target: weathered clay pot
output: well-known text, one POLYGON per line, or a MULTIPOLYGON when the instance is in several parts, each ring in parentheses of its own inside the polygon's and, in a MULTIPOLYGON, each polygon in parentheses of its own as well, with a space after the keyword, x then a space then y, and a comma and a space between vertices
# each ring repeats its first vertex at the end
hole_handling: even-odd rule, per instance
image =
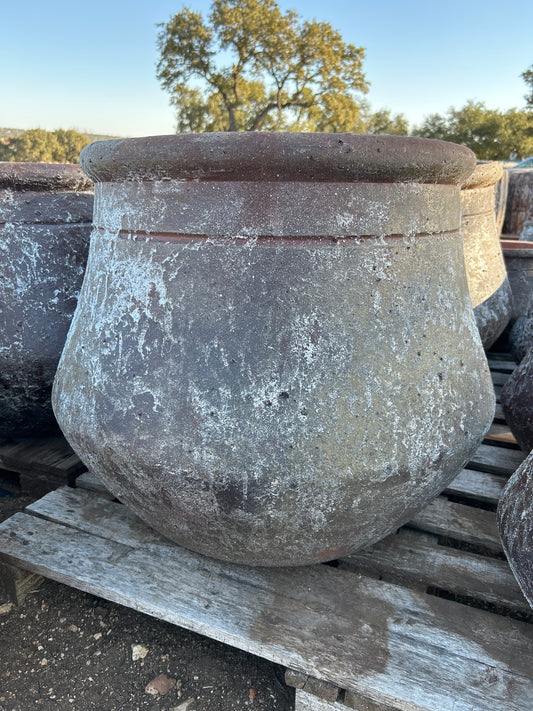
POLYGON ((502 233, 520 236, 524 231, 529 232, 528 226, 533 222, 533 169, 523 169, 521 170, 507 170, 509 177, 508 191, 505 218, 502 233))
POLYGON ((533 447, 533 350, 530 349, 508 379, 502 389, 500 399, 506 420, 520 447, 525 451, 529 453, 533 447))
POLYGON ((511 346, 512 354, 518 364, 520 363, 527 353, 530 348, 533 348, 533 292, 530 297, 528 308, 525 315, 518 317, 508 335, 508 340, 511 346))
POLYGON ((509 480, 498 505, 498 522, 500 537, 510 566, 529 604, 533 607, 533 452, 524 461, 509 480))
POLYGON ((505 239, 501 243, 508 277, 512 292, 513 304, 511 319, 512 323, 518 318, 526 314, 530 298, 533 293, 533 242, 517 240, 505 239))
POLYGON ((461 190, 462 228, 467 279, 476 320, 484 347, 488 349, 502 333, 510 319, 512 308, 512 294, 507 275, 495 219, 494 202, 494 187, 504 173, 501 164, 493 162, 480 162, 461 190))
POLYGON ((92 184, 77 165, 14 163, 0 163, 0 437, 19 437, 46 433, 57 428, 50 401, 53 378, 66 337, 82 281, 88 250, 93 208, 92 184))
POLYGON ((494 200, 495 204, 494 209, 495 214, 496 230, 499 237, 502 233, 506 212, 506 208, 508 195, 509 171, 502 169, 502 174, 500 178, 496 183, 494 189, 494 200))
POLYGON ((96 143, 82 152, 82 166, 96 183, 94 229, 85 283, 54 384, 54 409, 65 435, 86 464, 147 523, 186 547, 222 559, 258 565, 296 565, 334 558, 377 540, 407 520, 451 480, 478 445, 492 419, 495 396, 467 290, 460 225, 459 186, 474 169, 474 156, 468 149, 434 140, 340 134, 227 133, 160 137, 96 143))

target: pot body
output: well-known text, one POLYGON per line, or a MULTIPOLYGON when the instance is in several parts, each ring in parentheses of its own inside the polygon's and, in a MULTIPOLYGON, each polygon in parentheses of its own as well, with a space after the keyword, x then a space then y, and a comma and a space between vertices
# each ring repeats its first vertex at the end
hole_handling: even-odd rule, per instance
POLYGON ((79 166, 54 164, 0 163, 0 294, 0 437, 20 437, 46 433, 57 428, 50 399, 53 380, 75 307, 82 280, 88 252, 93 206, 92 184, 82 172, 79 166))
POLYGON ((507 273, 512 292, 513 305, 511 317, 511 322, 514 323, 517 319, 525 316, 533 290, 533 242, 506 239, 502 241, 502 246, 507 273))
POLYGON ((511 317, 512 305, 512 294, 507 275, 496 223, 494 205, 495 197, 495 185, 502 177, 503 169, 499 163, 479 162, 461 192, 461 220, 467 278, 472 304, 483 344, 486 349, 490 348, 504 330, 511 317))
POLYGON ((498 506, 498 523, 501 540, 509 563, 514 575, 531 607, 533 607, 533 454, 530 454, 511 477, 504 490, 498 506))
POLYGON ((530 348, 523 357, 520 363, 507 380, 502 389, 500 398, 506 420, 521 449, 528 453, 533 449, 533 349, 530 348))
POLYGON ((505 218, 503 229, 503 234, 515 235, 523 239, 531 239, 526 236, 530 231, 533 220, 533 169, 523 169, 521 170, 511 170, 507 171, 509 176, 507 200, 505 218))
MULTIPOLYGON (((226 560, 257 565, 297 565, 332 559, 373 542, 403 523, 446 486, 477 447, 492 418, 495 397, 472 311, 463 267, 458 185, 390 181, 389 173, 372 183, 361 179, 361 168, 384 148, 409 167, 420 162, 420 152, 404 157, 411 143, 373 137, 266 134, 167 138, 163 149, 180 163, 161 178, 162 161, 133 167, 145 180, 120 179, 111 183, 105 172, 117 166, 121 176, 133 168, 120 152, 147 146, 140 143, 91 149, 85 155, 85 168, 97 179, 94 228, 87 274, 53 389, 56 418, 74 449, 122 501, 153 527, 187 548, 226 560), (190 179, 185 158, 190 153, 204 173, 190 179), (237 180, 232 161, 244 161, 237 180), (264 179, 249 180, 248 167, 264 179)), ((439 143, 416 140, 412 148, 439 143)))

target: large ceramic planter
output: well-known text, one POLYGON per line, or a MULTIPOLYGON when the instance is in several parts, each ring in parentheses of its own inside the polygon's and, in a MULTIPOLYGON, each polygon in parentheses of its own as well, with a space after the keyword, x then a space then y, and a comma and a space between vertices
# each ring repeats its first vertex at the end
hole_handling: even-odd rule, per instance
POLYGON ((493 388, 468 295, 460 230, 460 185, 474 169, 474 154, 462 147, 431 140, 333 134, 232 133, 172 136, 96 143, 82 152, 82 166, 96 183, 94 225, 87 275, 54 385, 54 408, 63 431, 78 454, 124 503, 160 532, 188 548, 226 560, 259 565, 296 565, 335 558, 375 541, 401 525, 449 483, 477 447, 493 416, 493 388))
POLYGON ((507 171, 509 176, 505 218, 502 233, 519 236, 523 239, 531 239, 526 236, 529 232, 533 223, 533 169, 524 169, 520 170, 511 170, 507 171))
POLYGON ((510 479, 505 488, 498 506, 498 525, 503 547, 512 570, 529 604, 533 607, 533 452, 524 461, 510 479))
POLYGON ((507 380, 501 391, 500 399, 506 420, 520 447, 528 454, 533 448, 533 350, 529 349, 518 366, 507 380))
POLYGON ((508 239, 504 239, 501 243, 508 277, 511 287, 513 299, 512 322, 516 321, 516 319, 526 314, 530 298, 533 293, 533 242, 508 239))
POLYGON ((477 165, 473 173, 462 188, 461 195, 462 228, 467 278, 472 304, 483 345, 487 349, 496 341, 510 320, 512 308, 512 293, 508 279, 496 224, 494 205, 495 185, 502 177, 503 171, 501 164, 492 162, 484 162, 477 165))
POLYGON ((81 285, 88 251, 93 205, 92 184, 77 165, 17 163, 0 163, 0 437, 20 437, 46 433, 57 428, 50 401, 53 378, 66 337, 81 285))

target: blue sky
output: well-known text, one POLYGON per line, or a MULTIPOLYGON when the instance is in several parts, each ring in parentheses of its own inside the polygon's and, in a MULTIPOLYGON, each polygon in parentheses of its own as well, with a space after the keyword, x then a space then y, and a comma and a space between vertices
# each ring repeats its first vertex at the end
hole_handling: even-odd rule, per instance
MULTIPOLYGON (((155 76, 157 23, 165 22, 186 4, 207 14, 211 0, 191 0, 185 4, 175 0, 96 0, 86 3, 58 0, 12 0, 0 4, 0 64, 2 71, 0 110, 0 126, 19 128, 69 128, 103 134, 133 136, 165 134, 175 132, 173 111, 155 76)), ((489 108, 523 107, 526 87, 519 74, 533 64, 533 0, 516 0, 508 5, 500 0, 445 0, 439 3, 410 0, 309 0, 279 1, 282 9, 294 9, 302 16, 329 22, 342 33, 346 41, 366 48, 364 71, 371 86, 367 98, 373 110, 385 108, 404 113, 411 123, 418 123, 429 113, 446 111, 450 106, 461 107, 469 99, 484 101, 489 108)))

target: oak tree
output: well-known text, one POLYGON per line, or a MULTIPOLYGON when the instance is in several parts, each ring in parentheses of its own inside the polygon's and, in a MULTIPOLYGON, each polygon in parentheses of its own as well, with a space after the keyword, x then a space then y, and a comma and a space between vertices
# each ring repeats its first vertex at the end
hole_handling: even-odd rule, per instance
POLYGON ((283 12, 274 0, 213 0, 208 18, 204 20, 201 13, 185 7, 164 24, 158 36, 159 61, 157 67, 157 77, 171 96, 171 102, 177 109, 177 132, 198 131, 292 130, 307 131, 356 131, 362 129, 360 94, 369 91, 362 68, 364 49, 344 42, 341 34, 326 22, 304 20, 292 10, 283 12))

